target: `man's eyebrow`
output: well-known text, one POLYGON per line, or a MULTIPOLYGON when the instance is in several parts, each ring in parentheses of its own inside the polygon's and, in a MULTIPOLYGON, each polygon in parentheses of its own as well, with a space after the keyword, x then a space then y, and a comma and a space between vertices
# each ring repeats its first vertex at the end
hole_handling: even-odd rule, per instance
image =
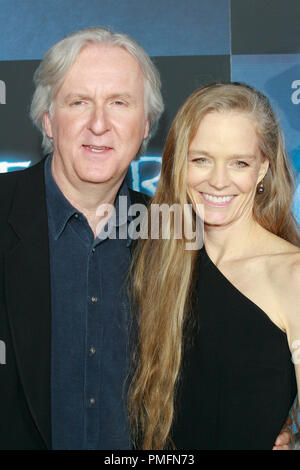
POLYGON ((132 97, 132 95, 130 93, 126 92, 117 92, 119 93, 114 93, 108 96, 110 98, 125 97, 132 97))
MULTIPOLYGON (((122 99, 127 100, 135 101, 135 96, 127 92, 121 92, 119 93, 114 93, 106 97, 106 100, 122 99)), ((65 103, 66 102, 71 101, 74 99, 91 99, 91 98, 87 93, 81 92, 71 92, 73 93, 68 93, 64 98, 65 103)))
POLYGON ((75 93, 71 92, 73 93, 68 93, 64 98, 64 102, 71 101, 74 99, 87 99, 89 98, 87 94, 81 92, 75 93))
POLYGON ((134 96, 134 95, 131 94, 127 92, 119 92, 121 93, 116 93, 112 94, 107 97, 108 100, 120 99, 131 100, 129 101, 134 101, 136 100, 134 96))

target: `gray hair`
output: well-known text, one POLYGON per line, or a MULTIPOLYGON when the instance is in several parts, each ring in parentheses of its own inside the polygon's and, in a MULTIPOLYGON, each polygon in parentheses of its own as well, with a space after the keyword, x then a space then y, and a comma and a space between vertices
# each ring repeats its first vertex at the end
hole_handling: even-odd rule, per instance
POLYGON ((30 115, 34 123, 41 132, 43 136, 42 147, 46 153, 53 151, 53 144, 52 139, 47 136, 43 124, 43 117, 46 112, 51 113, 55 96, 63 82, 68 71, 75 61, 82 48, 91 43, 107 44, 121 47, 128 51, 138 62, 144 74, 144 98, 146 115, 149 120, 149 135, 143 142, 139 151, 141 153, 145 151, 148 141, 154 134, 157 128, 158 122, 164 108, 161 92, 161 83, 159 73, 157 69, 143 48, 127 35, 119 33, 115 33, 106 28, 100 27, 90 27, 75 32, 56 44, 46 53, 34 75, 35 90, 31 104, 30 115))

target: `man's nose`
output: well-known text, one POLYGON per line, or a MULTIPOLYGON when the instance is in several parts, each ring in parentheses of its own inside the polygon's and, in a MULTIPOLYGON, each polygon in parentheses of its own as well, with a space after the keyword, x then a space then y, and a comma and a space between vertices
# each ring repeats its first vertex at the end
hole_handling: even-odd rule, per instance
POLYGON ((88 127, 93 133, 98 135, 107 132, 109 129, 109 118, 107 110, 106 111, 105 106, 101 105, 96 105, 91 111, 90 119, 89 120, 88 127))
POLYGON ((211 186, 219 190, 226 188, 229 184, 229 178, 228 171, 226 167, 222 165, 215 165, 210 174, 209 182, 211 186))

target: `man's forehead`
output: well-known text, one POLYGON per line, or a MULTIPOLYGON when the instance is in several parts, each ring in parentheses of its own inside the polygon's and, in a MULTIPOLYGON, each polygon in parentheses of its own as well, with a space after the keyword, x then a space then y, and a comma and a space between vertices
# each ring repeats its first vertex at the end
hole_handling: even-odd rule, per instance
MULTIPOLYGON (((120 61, 125 62, 134 66, 138 68, 142 71, 140 64, 136 57, 129 52, 125 47, 105 42, 99 43, 90 42, 82 47, 73 63, 72 68, 77 62, 86 61, 90 58, 98 56, 103 60, 115 59, 117 56, 120 61)), ((118 65, 117 61, 115 65, 118 65)))
POLYGON ((88 82, 94 80, 109 79, 111 75, 114 80, 118 79, 119 82, 126 81, 132 81, 136 80, 137 82, 144 78, 144 74, 139 62, 135 57, 122 47, 108 44, 96 44, 92 43, 85 46, 79 53, 73 63, 68 69, 64 78, 64 82, 72 80, 82 79, 88 82))
POLYGON ((92 43, 87 45, 82 49, 73 63, 67 72, 62 83, 59 88, 56 95, 65 101, 73 97, 84 98, 89 98, 100 93, 106 95, 118 97, 122 96, 126 97, 130 96, 132 100, 144 92, 144 75, 139 63, 129 52, 122 47, 105 43, 98 44, 92 43))

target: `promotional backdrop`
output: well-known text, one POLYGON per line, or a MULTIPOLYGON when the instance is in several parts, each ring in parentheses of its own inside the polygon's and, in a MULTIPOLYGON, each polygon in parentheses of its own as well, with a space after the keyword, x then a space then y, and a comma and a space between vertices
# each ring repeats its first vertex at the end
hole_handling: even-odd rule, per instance
POLYGON ((39 132, 33 127, 28 115, 33 89, 32 77, 41 57, 56 42, 75 30, 88 26, 103 25, 128 34, 139 42, 152 57, 161 74, 165 104, 165 112, 161 119, 158 133, 150 143, 146 154, 132 164, 127 177, 132 188, 153 195, 159 177, 161 156, 164 140, 170 124, 178 108, 189 94, 198 87, 213 81, 241 81, 257 87, 269 97, 280 119, 285 133, 288 152, 295 168, 298 179, 298 187, 294 205, 295 214, 300 222, 300 0, 90 0, 0 0, 0 172, 22 169, 39 161, 42 157, 39 132))

